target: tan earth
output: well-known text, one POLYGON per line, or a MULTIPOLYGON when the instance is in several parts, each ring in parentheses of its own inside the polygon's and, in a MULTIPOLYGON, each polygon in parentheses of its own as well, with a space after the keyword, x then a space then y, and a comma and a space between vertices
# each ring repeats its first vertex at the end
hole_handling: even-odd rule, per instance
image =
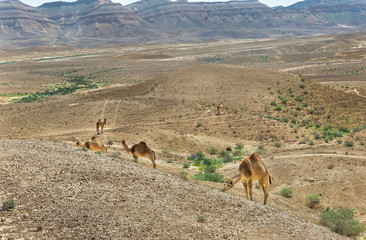
POLYGON ((0 87, 2 104, 0 108, 0 168, 1 202, 11 197, 19 204, 12 210, 0 212, 0 237, 7 239, 301 239, 339 239, 346 238, 318 225, 320 212, 328 206, 353 208, 359 221, 366 223, 366 147, 366 98, 361 96, 365 88, 357 81, 366 74, 362 70, 363 59, 354 57, 352 62, 343 61, 340 56, 355 56, 346 52, 365 38, 356 34, 346 45, 344 38, 336 36, 317 37, 310 39, 294 39, 233 42, 229 41, 175 45, 117 46, 100 49, 62 49, 35 53, 27 49, 8 52, 0 58, 0 70, 0 87), (224 193, 220 191, 225 184, 191 179, 200 170, 194 166, 183 168, 183 163, 193 163, 186 158, 195 152, 202 151, 207 157, 218 158, 208 152, 212 147, 220 151, 229 147, 234 149, 237 143, 243 143, 243 153, 231 162, 224 164, 216 170, 228 179, 236 173, 241 159, 257 151, 271 174, 273 185, 269 187, 267 206, 263 205, 263 191, 254 184, 252 201, 246 201, 243 186, 239 184, 224 193), (8 103, 11 94, 27 94, 66 86, 71 76, 88 79, 100 87, 91 89, 81 89, 71 94, 46 97, 32 103, 8 103), (84 142, 96 134, 96 120, 107 118, 103 134, 97 135, 107 147, 108 154, 82 150, 74 144, 77 138, 84 142), (123 148, 120 140, 126 140, 129 146, 144 141, 156 154, 156 170, 152 169, 151 159, 140 156, 138 164, 123 148), (349 129, 350 133, 341 138, 325 139, 317 137, 317 123, 337 129, 343 127, 349 129), (321 202, 313 210, 305 206, 306 196, 312 193, 321 193, 321 202), (357 85, 357 91, 350 93, 336 83, 339 79, 357 85), (285 187, 293 188, 293 197, 289 199, 278 194, 285 187), (339 46, 335 52, 324 52, 323 47, 328 44, 339 46), (359 74, 344 80, 344 74, 357 70, 359 74), (222 114, 217 115, 217 104, 223 102, 222 114), (277 111, 271 102, 283 108, 277 111), (345 142, 352 142, 354 146, 346 146, 345 142))

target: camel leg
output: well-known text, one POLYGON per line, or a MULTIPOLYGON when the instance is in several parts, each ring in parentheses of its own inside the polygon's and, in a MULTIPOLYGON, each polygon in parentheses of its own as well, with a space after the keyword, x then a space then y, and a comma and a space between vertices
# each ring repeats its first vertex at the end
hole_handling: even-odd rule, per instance
POLYGON ((263 177, 259 182, 261 186, 264 193, 264 204, 265 206, 268 198, 268 176, 266 180, 266 177, 263 177), (267 185, 266 183, 267 181, 267 185))
POLYGON ((103 129, 104 127, 102 125, 101 130, 102 135, 103 133, 103 129))
POLYGON ((134 159, 134 162, 137 163, 138 163, 138 156, 133 155, 134 159))
POLYGON ((242 181, 245 191, 246 197, 246 199, 250 199, 248 197, 248 195, 247 182, 246 181, 242 181))
POLYGON ((156 169, 156 164, 152 154, 149 154, 149 157, 153 164, 153 168, 156 169))
POLYGON ((249 180, 248 182, 249 192, 250 200, 253 201, 252 196, 252 180, 249 180))

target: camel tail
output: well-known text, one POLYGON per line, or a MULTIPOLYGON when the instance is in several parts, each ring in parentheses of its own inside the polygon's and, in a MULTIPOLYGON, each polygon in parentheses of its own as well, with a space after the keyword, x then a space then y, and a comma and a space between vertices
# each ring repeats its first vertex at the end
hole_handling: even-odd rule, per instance
POLYGON ((269 175, 269 182, 271 186, 272 184, 272 178, 270 174, 269 175))
POLYGON ((156 160, 155 151, 151 151, 153 152, 153 156, 154 160, 156 160))

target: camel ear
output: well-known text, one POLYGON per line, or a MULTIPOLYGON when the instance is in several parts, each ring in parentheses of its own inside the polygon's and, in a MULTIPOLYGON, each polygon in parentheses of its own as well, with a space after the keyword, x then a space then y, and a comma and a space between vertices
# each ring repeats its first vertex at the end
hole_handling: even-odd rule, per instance
POLYGON ((251 160, 259 160, 260 158, 258 154, 257 153, 253 153, 250 157, 251 160))

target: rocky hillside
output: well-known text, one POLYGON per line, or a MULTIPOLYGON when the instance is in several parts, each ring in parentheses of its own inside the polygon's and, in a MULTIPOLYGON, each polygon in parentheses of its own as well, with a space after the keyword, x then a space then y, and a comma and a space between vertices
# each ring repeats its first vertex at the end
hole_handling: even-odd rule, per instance
POLYGON ((308 223, 293 216, 270 207, 244 200, 238 197, 196 184, 184 181, 165 173, 133 163, 130 159, 123 159, 87 151, 83 151, 75 146, 68 146, 60 143, 24 140, 14 140, 0 139, 0 191, 1 201, 12 198, 18 203, 14 209, 0 212, 0 237, 4 239, 22 238, 27 239, 335 239, 346 239, 325 228, 308 223))
POLYGON ((366 0, 356 1, 319 1, 307 0, 288 7, 271 8, 255 0, 247 0, 223 2, 189 2, 185 0, 174 1, 166 0, 143 0, 126 6, 107 0, 80 0, 73 2, 65 2, 59 1, 44 4, 38 7, 30 7, 17 0, 0 1, 0 28, 2 48, 8 48, 14 45, 28 46, 33 45, 69 45, 83 47, 100 46, 108 44, 146 42, 170 42, 216 40, 232 38, 256 38, 298 36, 347 32, 364 31, 366 27, 365 23, 366 17, 365 13, 366 5, 366 0), (9 39, 14 40, 9 43, 9 39))

